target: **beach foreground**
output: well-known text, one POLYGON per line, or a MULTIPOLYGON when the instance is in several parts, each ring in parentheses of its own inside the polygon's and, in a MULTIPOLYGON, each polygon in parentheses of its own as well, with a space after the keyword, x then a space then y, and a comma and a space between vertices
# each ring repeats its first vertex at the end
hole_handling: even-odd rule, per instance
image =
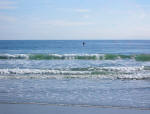
POLYGON ((99 113, 106 114, 149 114, 150 112, 150 110, 136 109, 131 109, 115 108, 108 108, 92 107, 88 107, 72 106, 64 106, 52 105, 48 105, 32 104, 0 104, 0 114, 61 114, 59 113, 64 114, 101 114, 99 113))

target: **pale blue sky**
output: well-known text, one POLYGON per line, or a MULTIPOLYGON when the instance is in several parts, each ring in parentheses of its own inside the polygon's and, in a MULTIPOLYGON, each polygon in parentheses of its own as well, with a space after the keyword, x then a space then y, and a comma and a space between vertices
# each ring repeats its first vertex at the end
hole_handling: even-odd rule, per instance
POLYGON ((0 0, 0 40, 12 40, 17 39, 15 40, 34 39, 41 40, 43 39, 52 40, 61 39, 59 40, 67 39, 71 40, 94 39, 98 40, 105 39, 150 39, 150 0, 0 0))

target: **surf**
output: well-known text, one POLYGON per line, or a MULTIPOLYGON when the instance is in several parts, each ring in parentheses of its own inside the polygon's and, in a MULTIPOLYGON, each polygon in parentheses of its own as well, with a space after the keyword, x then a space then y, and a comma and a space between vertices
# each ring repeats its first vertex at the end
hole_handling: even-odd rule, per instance
POLYGON ((41 79, 44 78, 44 79, 47 78, 66 79, 64 78, 91 78, 108 79, 148 79, 150 78, 150 74, 149 70, 150 70, 148 66, 142 66, 140 67, 95 67, 79 68, 61 69, 22 69, 18 68, 10 69, 0 69, 0 79, 10 79, 35 78, 41 79))
POLYGON ((20 59, 35 60, 110 60, 125 59, 132 59, 138 61, 150 61, 150 54, 145 54, 129 55, 113 54, 0 54, 0 59, 20 59))

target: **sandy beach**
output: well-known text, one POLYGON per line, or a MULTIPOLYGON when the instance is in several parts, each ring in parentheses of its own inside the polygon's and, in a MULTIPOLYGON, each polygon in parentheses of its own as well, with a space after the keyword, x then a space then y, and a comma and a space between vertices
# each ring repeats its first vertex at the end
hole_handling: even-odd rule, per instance
POLYGON ((136 109, 130 109, 124 108, 126 109, 120 108, 108 108, 92 107, 88 107, 72 106, 64 106, 52 105, 48 105, 32 104, 0 104, 0 114, 101 114, 99 113, 104 114, 149 114, 150 112, 150 110, 136 109))

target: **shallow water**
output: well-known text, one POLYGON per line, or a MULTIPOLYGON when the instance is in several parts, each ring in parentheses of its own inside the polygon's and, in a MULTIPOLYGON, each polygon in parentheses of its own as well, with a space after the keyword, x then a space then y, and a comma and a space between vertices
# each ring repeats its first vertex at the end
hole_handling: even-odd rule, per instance
POLYGON ((149 97, 150 91, 150 81, 144 80, 114 80, 86 79, 64 79, 60 80, 56 79, 9 79, 5 80, 3 78, 0 82, 1 87, 0 88, 0 100, 1 102, 12 103, 32 103, 30 102, 39 103, 60 104, 69 104, 88 105, 113 106, 130 107, 149 108, 150 104, 150 95, 149 97))

